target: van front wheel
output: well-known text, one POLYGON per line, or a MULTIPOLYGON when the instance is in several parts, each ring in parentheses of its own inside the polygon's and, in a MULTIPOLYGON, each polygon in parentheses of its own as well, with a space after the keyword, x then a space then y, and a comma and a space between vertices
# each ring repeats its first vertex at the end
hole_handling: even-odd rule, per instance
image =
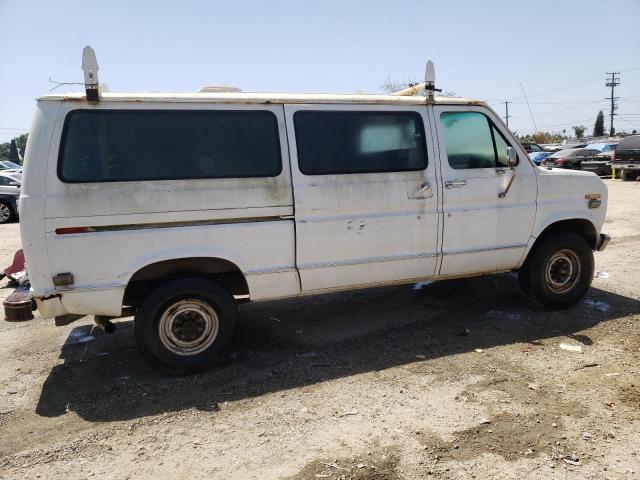
POLYGON ((552 309, 561 309, 574 305, 582 299, 590 288, 594 272, 594 262, 592 250, 584 238, 578 235, 570 233, 563 233, 547 237, 534 250, 519 273, 521 285, 527 294, 547 308, 552 309))
POLYGON ((181 278, 166 283, 155 290, 145 299, 136 314, 134 325, 134 335, 137 348, 146 360, 156 367, 169 373, 186 374, 204 370, 213 366, 222 360, 231 343, 237 312, 235 302, 232 295, 219 285, 211 281, 197 278, 181 278))

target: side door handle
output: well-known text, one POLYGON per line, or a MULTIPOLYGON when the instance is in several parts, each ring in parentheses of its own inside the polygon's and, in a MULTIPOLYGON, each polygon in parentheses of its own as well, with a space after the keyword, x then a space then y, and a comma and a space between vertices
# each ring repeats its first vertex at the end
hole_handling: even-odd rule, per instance
POLYGON ((424 181, 418 188, 419 189, 410 194, 409 199, 418 199, 429 198, 433 196, 433 192, 431 190, 431 186, 428 181, 424 181))
POLYGON ((449 189, 456 188, 464 187, 467 183, 466 181, 462 180, 454 180, 450 181, 446 181, 445 184, 445 188, 449 189))

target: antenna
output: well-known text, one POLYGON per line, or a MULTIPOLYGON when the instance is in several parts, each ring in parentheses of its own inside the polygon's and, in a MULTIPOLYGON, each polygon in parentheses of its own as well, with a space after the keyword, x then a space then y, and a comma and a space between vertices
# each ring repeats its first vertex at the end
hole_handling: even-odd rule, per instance
POLYGON ((84 73, 84 81, 87 100, 91 102, 98 102, 99 100, 98 65, 94 49, 90 46, 86 45, 83 50, 81 70, 82 69, 84 73))

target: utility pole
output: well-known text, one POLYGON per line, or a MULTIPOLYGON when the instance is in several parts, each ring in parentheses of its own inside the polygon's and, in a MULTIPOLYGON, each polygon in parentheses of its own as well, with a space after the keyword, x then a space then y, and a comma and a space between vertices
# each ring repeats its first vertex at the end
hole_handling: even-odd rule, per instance
POLYGON ((505 117, 507 128, 509 125, 509 115, 508 104, 512 102, 506 101, 504 102, 506 111, 505 117))
POLYGON ((606 86, 611 88, 611 96, 606 98, 611 101, 610 108, 610 136, 614 136, 615 132, 613 125, 613 120, 615 113, 617 109, 616 100, 620 98, 614 96, 614 90, 616 86, 620 85, 620 77, 619 79, 620 72, 607 72, 606 74, 611 76, 606 78, 606 86), (615 76, 618 75, 618 78, 615 76))

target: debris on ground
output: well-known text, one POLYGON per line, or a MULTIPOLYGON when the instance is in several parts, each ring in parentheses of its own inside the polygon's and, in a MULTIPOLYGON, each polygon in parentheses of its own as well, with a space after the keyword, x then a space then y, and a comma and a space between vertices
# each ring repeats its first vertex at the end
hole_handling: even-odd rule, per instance
POLYGON ((605 271, 601 272, 596 272, 594 276, 596 278, 609 278, 609 273, 605 271))
POLYGON ((588 364, 584 364, 577 367, 573 370, 575 371, 587 368, 590 368, 599 366, 599 363, 590 363, 588 364))
POLYGON ((570 465, 577 466, 583 465, 582 464, 582 463, 578 457, 574 454, 567 454, 569 455, 565 455, 562 457, 562 461, 570 465))
POLYGON ((564 350, 565 350, 578 353, 582 353, 582 346, 580 345, 575 345, 564 343, 560 343, 559 347, 564 350))
POLYGON ((503 319, 516 320, 520 318, 520 314, 518 313, 511 313, 503 311, 497 310, 491 310, 485 314, 487 317, 499 319, 503 319))
POLYGON ((413 286, 413 290, 421 290, 427 286, 435 282, 433 281, 422 281, 415 283, 413 286))
POLYGON ((337 417, 341 418, 347 416, 351 416, 356 415, 360 412, 356 409, 355 409, 353 410, 352 410, 340 413, 337 414, 337 417))
POLYGON ((306 351, 308 352, 299 353, 295 355, 300 358, 304 358, 315 357, 319 355, 318 352, 312 351, 306 351))
POLYGON ((609 313, 611 310, 611 305, 605 302, 591 299, 584 299, 583 302, 585 306, 591 309, 599 311, 605 313, 609 313))

